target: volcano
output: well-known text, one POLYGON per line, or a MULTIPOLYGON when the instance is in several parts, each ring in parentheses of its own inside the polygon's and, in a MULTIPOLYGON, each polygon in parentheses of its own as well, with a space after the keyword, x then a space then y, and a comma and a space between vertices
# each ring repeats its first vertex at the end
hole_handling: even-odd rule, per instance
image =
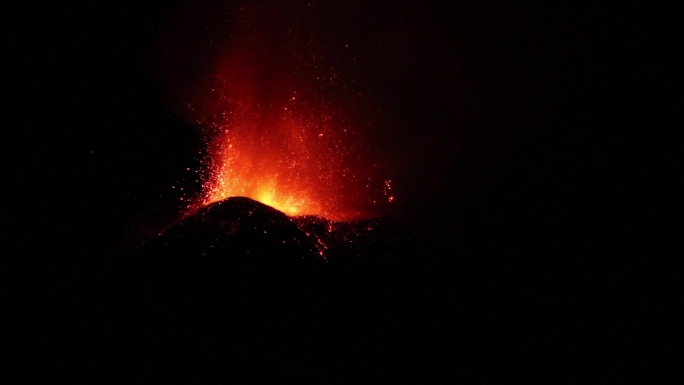
POLYGON ((222 258, 226 260, 257 259, 280 264, 292 261, 301 261, 314 264, 333 260, 338 263, 342 260, 363 256, 373 250, 386 250, 388 245, 398 240, 398 236, 390 228, 392 223, 387 218, 350 221, 332 221, 323 217, 311 215, 291 217, 280 211, 267 205, 246 197, 232 197, 205 206, 171 226, 150 241, 137 252, 150 256, 172 253, 182 255, 183 260, 190 256, 205 259, 222 258))
POLYGON ((460 248, 446 248, 389 218, 339 222, 316 216, 291 216, 249 198, 233 197, 204 206, 171 226, 136 249, 102 262, 77 279, 24 293, 24 302, 33 305, 15 316, 7 329, 20 339, 14 354, 43 369, 32 377, 57 378, 76 384, 166 383, 206 383, 255 384, 272 382, 306 384, 357 384, 438 383, 445 378, 477 383, 484 379, 499 379, 506 383, 516 376, 541 379, 556 379, 558 371, 592 363, 575 357, 590 343, 598 351, 588 358, 599 360, 608 347, 604 328, 590 329, 600 318, 589 320, 585 314, 563 314, 566 282, 553 286, 532 272, 498 272, 493 255, 507 255, 501 236, 462 228, 450 235, 460 248), (554 290, 558 303, 548 303, 548 290, 554 290), (479 255, 484 259, 465 261, 461 255, 479 255))
POLYGON ((402 336, 400 330, 416 316, 401 310, 406 306, 423 306, 414 299, 395 296, 401 285, 395 276, 402 260, 398 252, 410 238, 389 218, 344 222, 336 222, 317 216, 290 217, 271 207, 248 198, 233 197, 206 206, 176 223, 137 249, 107 264, 58 297, 69 300, 59 305, 68 338, 66 351, 89 351, 87 357, 66 355, 64 370, 71 376, 78 371, 87 381, 101 378, 96 373, 110 372, 112 384, 140 377, 144 382, 261 383, 265 381, 293 381, 297 383, 343 383, 367 376, 379 380, 390 378, 387 368, 410 364, 419 357, 416 336, 402 336), (68 324, 72 318, 89 320, 79 327, 68 324))
POLYGON ((484 378, 510 382, 516 376, 541 379, 557 378, 558 370, 588 366, 612 345, 603 328, 589 328, 603 319, 563 313, 564 302, 549 303, 535 285, 556 291, 553 298, 564 299, 563 292, 531 273, 508 274, 484 263, 464 262, 458 254, 475 255, 485 249, 488 255, 505 255, 506 247, 497 247, 497 234, 452 233, 462 249, 444 249, 386 218, 338 223, 318 216, 292 217, 249 198, 233 197, 205 206, 166 229, 139 248, 102 263, 77 279, 49 287, 38 287, 24 293, 22 302, 32 305, 11 318, 7 330, 21 342, 13 346, 14 355, 42 369, 24 378, 43 379, 58 378, 73 384, 170 383, 206 383, 255 384, 272 382, 306 384, 360 384, 438 383, 445 378, 478 384, 484 378), (583 362, 575 355, 587 352, 585 343, 598 350, 583 362))
POLYGON ((670 255, 677 226, 666 226, 672 177, 674 135, 666 135, 667 120, 671 82, 662 80, 673 37, 659 7, 559 2, 512 3, 385 1, 339 2, 173 1, 117 2, 107 7, 85 4, 9 2, 1 41, 5 70, 1 119, 6 147, 5 188, 9 193, 0 285, 0 384, 229 384, 274 383, 319 384, 564 383, 671 383, 681 364, 673 336, 678 333, 675 271, 657 257, 670 255))

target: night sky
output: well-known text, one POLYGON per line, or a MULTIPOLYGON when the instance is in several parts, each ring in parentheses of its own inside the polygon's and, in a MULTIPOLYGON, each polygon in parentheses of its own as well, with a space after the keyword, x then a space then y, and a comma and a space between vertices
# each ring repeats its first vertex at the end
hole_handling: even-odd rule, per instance
MULTIPOLYGON (((358 99, 337 98, 363 130, 363 150, 392 181, 396 199, 388 215, 430 246, 414 257, 429 262, 442 276, 469 277, 470 287, 481 288, 501 303, 546 303, 552 312, 572 318, 561 327, 578 326, 587 340, 573 345, 578 357, 586 349, 608 382, 632 372, 622 370, 636 357, 626 353, 642 342, 657 352, 665 348, 639 326, 658 318, 669 283, 645 287, 655 273, 651 259, 658 255, 664 236, 655 217, 667 207, 649 195, 660 181, 673 179, 652 160, 670 156, 675 141, 653 141, 667 125, 659 98, 667 86, 651 63, 667 63, 652 32, 658 9, 629 9, 602 3, 579 5, 574 2, 498 2, 382 1, 328 2, 316 2, 310 27, 329 51, 329 61, 364 94, 358 99), (340 45, 349 43, 359 60, 352 65, 340 45)), ((105 5, 75 2, 0 6, 2 29, 2 96, 0 121, 3 140, 6 241, 3 261, 6 293, 51 290, 138 246, 181 216, 183 196, 199 192, 198 173, 204 144, 202 133, 184 109, 229 35, 238 4, 230 2, 151 1, 137 2, 124 0, 105 5)), ((659 367, 656 378, 667 379, 667 359, 659 367)))

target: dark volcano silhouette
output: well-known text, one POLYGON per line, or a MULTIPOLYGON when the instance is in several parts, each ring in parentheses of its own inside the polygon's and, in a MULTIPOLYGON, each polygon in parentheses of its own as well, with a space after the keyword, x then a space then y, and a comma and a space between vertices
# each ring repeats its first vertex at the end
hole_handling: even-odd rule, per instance
MULTIPOLYGON (((618 344, 613 312, 625 311, 619 304, 605 305, 596 296, 603 286, 586 284, 582 292, 572 286, 570 280, 553 283, 532 266, 528 272, 501 268, 510 250, 499 234, 469 230, 463 225, 458 232, 446 233, 458 248, 427 238, 389 218, 337 223, 315 216, 291 217, 251 199, 235 197, 211 204, 178 222, 137 249, 101 263, 80 278, 49 287, 37 287, 22 294, 28 306, 11 318, 7 330, 21 341, 11 350, 23 361, 40 370, 28 375, 20 371, 19 377, 49 381, 56 378, 72 384, 173 383, 226 384, 293 383, 300 384, 353 384, 444 383, 444 379, 475 383, 491 382, 514 383, 521 378, 555 382, 563 371, 561 383, 585 378, 601 362, 604 378, 615 372, 605 360, 615 357, 618 344), (601 312, 586 310, 597 305, 606 306, 601 312)), ((566 264, 568 274, 580 275, 566 264)))
POLYGON ((397 250, 403 237, 400 230, 388 219, 339 223, 312 216, 291 218, 273 208, 247 198, 237 197, 211 204, 172 226, 136 250, 99 269, 98 273, 82 279, 75 292, 63 293, 59 298, 72 299, 62 309, 64 319, 85 319, 84 327, 65 326, 74 357, 64 359, 70 364, 64 368, 71 378, 78 372, 78 381, 102 383, 101 373, 109 373, 111 383, 140 379, 144 383, 261 383, 265 381, 283 381, 297 383, 352 383, 364 378, 376 384, 388 381, 423 355, 416 347, 415 330, 408 334, 399 331, 417 315, 403 312, 403 307, 422 306, 416 300, 397 297, 397 250), (78 361, 83 367, 72 367, 78 361))
POLYGON ((391 242, 392 236, 388 230, 388 220, 364 220, 344 222, 334 222, 318 216, 307 216, 291 217, 271 207, 245 197, 233 197, 206 206, 166 230, 143 247, 143 253, 155 254, 172 252, 213 258, 221 256, 228 259, 253 258, 260 258, 269 262, 283 263, 295 260, 304 260, 311 262, 339 258, 342 254, 345 258, 357 256, 382 243, 391 242))

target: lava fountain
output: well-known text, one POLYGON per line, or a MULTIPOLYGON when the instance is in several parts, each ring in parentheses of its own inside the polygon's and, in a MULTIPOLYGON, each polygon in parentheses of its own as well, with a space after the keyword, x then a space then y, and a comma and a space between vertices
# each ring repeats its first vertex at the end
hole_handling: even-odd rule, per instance
POLYGON ((349 98, 352 81, 342 78, 329 58, 334 55, 307 25, 310 4, 302 3, 301 7, 265 7, 257 5, 240 6, 230 37, 221 43, 208 80, 195 91, 196 97, 188 104, 204 134, 207 148, 203 178, 203 193, 196 206, 200 207, 229 197, 240 196, 248 197, 273 207, 291 216, 315 215, 338 221, 358 219, 374 215, 382 205, 392 201, 390 180, 380 177, 372 161, 362 156, 360 150, 361 135, 348 116, 336 103, 349 98))

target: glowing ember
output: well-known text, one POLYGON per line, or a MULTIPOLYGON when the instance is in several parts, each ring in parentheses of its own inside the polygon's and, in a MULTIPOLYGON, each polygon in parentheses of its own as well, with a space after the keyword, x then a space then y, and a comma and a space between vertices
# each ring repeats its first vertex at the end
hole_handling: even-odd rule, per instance
POLYGON ((340 196, 344 175, 352 176, 350 171, 340 167, 345 155, 338 147, 331 128, 321 117, 319 125, 309 124, 286 109, 282 115, 265 121, 256 113, 247 111, 232 113, 233 121, 218 123, 217 128, 222 132, 210 144, 212 159, 211 171, 205 186, 204 204, 235 196, 246 196, 278 209, 289 215, 304 215, 315 214, 329 217, 345 216, 338 212, 343 208, 333 199, 340 196))
POLYGON ((273 13, 263 15, 261 8, 243 8, 233 36, 225 44, 227 48, 215 64, 213 82, 198 93, 205 95, 192 106, 199 115, 198 123, 205 129, 208 149, 207 171, 204 177, 204 196, 199 204, 204 205, 233 196, 245 196, 259 201, 290 215, 318 215, 334 220, 358 219, 369 215, 378 201, 391 202, 389 182, 373 176, 372 164, 358 155, 358 136, 341 111, 333 107, 335 97, 345 86, 332 68, 319 64, 323 55, 315 50, 311 38, 273 13))

